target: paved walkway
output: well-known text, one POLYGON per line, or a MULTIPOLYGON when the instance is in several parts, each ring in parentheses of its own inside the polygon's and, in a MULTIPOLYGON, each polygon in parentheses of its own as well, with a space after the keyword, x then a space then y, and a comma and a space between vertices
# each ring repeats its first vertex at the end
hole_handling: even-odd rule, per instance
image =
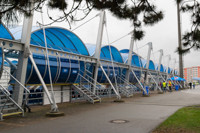
POLYGON ((51 119, 51 120, 39 122, 9 130, 9 129, 2 132, 9 133, 42 133, 146 133, 150 132, 163 121, 169 116, 179 109, 185 106, 197 104, 200 104, 200 87, 196 87, 196 89, 192 90, 187 90, 169 93, 161 94, 149 97, 130 98, 124 103, 114 103, 109 106, 102 107, 97 109, 94 109, 73 115, 69 116, 65 116, 61 118, 51 119), (125 120, 129 122, 121 124, 112 123, 109 121, 118 119, 125 120))

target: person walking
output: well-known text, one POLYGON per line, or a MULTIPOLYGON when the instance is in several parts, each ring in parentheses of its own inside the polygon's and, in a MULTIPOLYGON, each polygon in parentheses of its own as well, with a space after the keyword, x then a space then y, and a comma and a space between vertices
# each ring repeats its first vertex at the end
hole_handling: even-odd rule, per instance
POLYGON ((161 81, 159 84, 161 89, 163 90, 163 86, 161 81))
POLYGON ((193 89, 195 89, 195 82, 193 82, 193 89))
POLYGON ((190 89, 192 89, 192 83, 191 82, 189 83, 190 89))
POLYGON ((164 85, 162 85, 163 87, 163 92, 166 92, 166 82, 164 80, 162 84, 164 85))
POLYGON ((172 93, 172 84, 170 80, 169 79, 168 85, 170 93, 171 91, 172 93))

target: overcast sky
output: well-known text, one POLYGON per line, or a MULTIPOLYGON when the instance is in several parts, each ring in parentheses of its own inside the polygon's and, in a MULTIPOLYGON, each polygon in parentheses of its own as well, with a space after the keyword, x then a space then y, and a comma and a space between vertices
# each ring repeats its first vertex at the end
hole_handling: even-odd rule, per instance
MULTIPOLYGON (((173 69, 174 63, 174 58, 178 63, 178 55, 175 51, 178 45, 177 24, 177 14, 176 5, 174 0, 156 0, 156 4, 158 8, 164 11, 165 16, 163 20, 157 24, 153 26, 149 27, 145 27, 145 36, 142 40, 137 42, 134 46, 134 52, 139 53, 142 57, 146 57, 147 53, 147 46, 144 47, 138 50, 135 48, 140 47, 149 42, 153 42, 153 53, 156 53, 151 56, 152 61, 158 62, 159 53, 157 52, 160 48, 164 50, 164 58, 162 63, 166 65, 168 56, 165 56, 170 54, 172 59, 170 65, 173 69)), ((120 20, 114 17, 108 12, 106 12, 107 29, 109 38, 108 40, 106 34, 106 29, 104 29, 103 44, 107 46, 108 42, 112 42, 116 40, 129 33, 132 29, 131 23, 127 20, 120 20)), ((88 23, 73 32, 77 34, 81 39, 85 43, 89 43, 96 44, 97 33, 99 24, 99 19, 100 18, 96 17, 88 23)), ((200 54, 200 51, 196 51, 192 50, 190 53, 184 56, 184 67, 198 66, 200 65, 200 61, 198 58, 200 54)), ((130 42, 130 34, 119 41, 111 44, 116 47, 120 50, 125 48, 129 48, 130 42)), ((183 33, 190 28, 190 22, 189 15, 182 15, 182 33, 183 33)), ((72 29, 73 29, 91 18, 95 16, 98 12, 93 10, 90 15, 84 20, 76 23, 72 25, 72 29)), ((33 25, 37 25, 35 21, 41 21, 41 17, 39 13, 35 13, 33 25)), ((57 26, 63 27, 69 29, 68 23, 64 22, 62 23, 56 23, 52 25, 57 26)), ((48 23, 48 18, 44 13, 44 23, 48 23)), ((58 15, 60 13, 55 12, 55 15, 58 15)), ((176 68, 179 66, 177 62, 176 64, 176 68)))

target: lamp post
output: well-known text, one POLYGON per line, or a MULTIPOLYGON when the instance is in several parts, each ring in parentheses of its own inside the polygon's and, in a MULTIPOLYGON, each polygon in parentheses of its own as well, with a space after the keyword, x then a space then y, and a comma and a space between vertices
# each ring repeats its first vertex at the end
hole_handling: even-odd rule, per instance
MULTIPOLYGON (((178 46, 180 50, 182 50, 182 46, 181 35, 181 26, 180 11, 180 2, 177 2, 177 15, 178 29, 178 46)), ((179 75, 182 79, 183 77, 183 57, 182 53, 179 53, 179 74, 181 75, 179 75)))

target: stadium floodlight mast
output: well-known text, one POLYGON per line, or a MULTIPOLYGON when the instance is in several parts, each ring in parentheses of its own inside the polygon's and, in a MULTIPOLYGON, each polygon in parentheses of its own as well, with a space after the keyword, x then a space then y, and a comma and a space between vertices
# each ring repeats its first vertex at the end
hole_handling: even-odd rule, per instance
MULTIPOLYGON (((180 2, 177 2, 177 15, 178 29, 178 46, 181 51, 182 49, 182 43, 181 36, 182 38, 181 29, 181 25, 180 10, 180 2)), ((179 53, 179 75, 182 79, 183 77, 183 55, 180 51, 179 53)))

